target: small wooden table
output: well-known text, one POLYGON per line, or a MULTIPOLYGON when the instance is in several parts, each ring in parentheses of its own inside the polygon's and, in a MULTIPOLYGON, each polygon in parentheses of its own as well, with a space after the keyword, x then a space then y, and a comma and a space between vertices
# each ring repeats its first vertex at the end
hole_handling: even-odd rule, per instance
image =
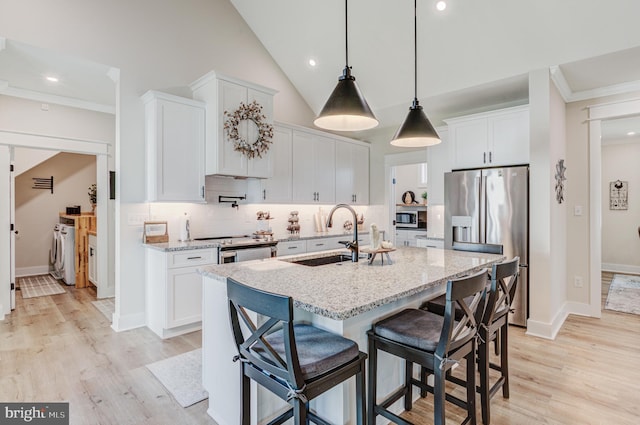
POLYGON ((361 251, 369 254, 368 257, 368 265, 372 265, 377 255, 377 254, 381 254, 380 259, 381 257, 381 265, 384 265, 384 260, 386 256, 389 265, 394 264, 388 252, 392 252, 396 250, 396 248, 380 248, 373 250, 364 247, 361 251))

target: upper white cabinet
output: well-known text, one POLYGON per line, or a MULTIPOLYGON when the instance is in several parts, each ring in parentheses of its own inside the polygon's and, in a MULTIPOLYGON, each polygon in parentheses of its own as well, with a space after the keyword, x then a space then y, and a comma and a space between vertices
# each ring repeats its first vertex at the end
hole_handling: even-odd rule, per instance
POLYGON ((517 107, 446 120, 449 130, 449 138, 454 147, 452 168, 458 169, 524 164, 529 163, 529 109, 526 105, 517 107))
POLYGON ((293 161, 292 157, 293 141, 293 129, 274 124, 274 135, 272 145, 270 149, 272 157, 271 165, 272 169, 269 173, 269 178, 260 180, 261 185, 260 192, 258 201, 270 203, 287 203, 292 201, 292 171, 293 161))
POLYGON ((292 198, 293 202, 335 204, 335 185, 336 181, 335 168, 335 147, 336 143, 333 139, 316 133, 293 130, 293 145, 292 157, 293 161, 292 172, 293 189, 292 198))
POLYGON ((336 203, 342 203, 360 205, 367 205, 369 202, 369 147, 350 143, 343 142, 341 143, 336 143, 336 203))
MULTIPOLYGON (((240 151, 236 151, 233 141, 229 139, 223 125, 229 116, 224 113, 232 114, 239 108, 241 103, 247 105, 255 101, 262 107, 262 113, 266 118, 265 122, 273 124, 273 97, 276 91, 268 88, 226 76, 212 71, 190 85, 194 98, 206 102, 207 115, 206 120, 206 175, 216 175, 267 178, 273 170, 272 160, 273 156, 272 147, 260 157, 249 158, 240 151)), ((251 143, 258 139, 258 129, 255 123, 250 120, 241 120, 238 126, 238 133, 241 138, 251 143)))
POLYGON ((142 98, 145 104, 146 135, 147 201, 176 202, 204 202, 205 166, 204 160, 205 148, 205 103, 154 91, 148 91, 142 98))
POLYGON ((451 144, 449 141, 448 130, 439 128, 437 130, 442 142, 436 145, 427 147, 427 168, 428 180, 427 184, 428 200, 428 205, 444 205, 444 174, 451 171, 451 144))

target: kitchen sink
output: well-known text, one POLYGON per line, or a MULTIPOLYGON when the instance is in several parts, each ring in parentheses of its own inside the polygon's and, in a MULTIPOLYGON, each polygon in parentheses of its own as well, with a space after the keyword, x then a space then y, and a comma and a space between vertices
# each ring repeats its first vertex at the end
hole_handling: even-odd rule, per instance
POLYGON ((325 265, 351 261, 351 256, 347 254, 338 254, 334 255, 314 258, 292 261, 293 263, 312 267, 325 265))

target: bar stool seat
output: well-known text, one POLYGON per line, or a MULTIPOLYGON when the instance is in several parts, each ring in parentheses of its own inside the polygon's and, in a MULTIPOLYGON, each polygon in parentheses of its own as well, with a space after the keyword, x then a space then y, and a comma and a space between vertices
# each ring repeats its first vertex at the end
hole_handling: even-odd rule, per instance
POLYGON ((428 351, 435 351, 440 338, 441 329, 443 328, 444 317, 424 310, 412 309, 406 309, 396 314, 377 323, 373 327, 373 331, 378 335, 405 345, 428 351))

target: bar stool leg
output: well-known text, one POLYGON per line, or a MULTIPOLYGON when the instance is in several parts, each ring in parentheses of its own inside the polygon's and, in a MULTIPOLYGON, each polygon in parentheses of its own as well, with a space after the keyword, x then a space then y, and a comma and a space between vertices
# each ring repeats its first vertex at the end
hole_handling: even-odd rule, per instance
POLYGON ((502 386, 503 398, 509 398, 509 389, 508 354, 508 323, 505 323, 501 328, 500 335, 501 333, 501 353, 500 357, 501 367, 501 376, 505 379, 502 386))
POLYGON ((466 375, 467 406, 468 416, 470 416, 470 425, 476 425, 476 406, 475 402, 476 386, 475 370, 476 364, 475 351, 476 353, 476 345, 474 341, 471 352, 467 354, 466 371, 466 375))
POLYGON ((307 420, 307 411, 306 404, 298 398, 293 400, 294 420, 295 425, 307 425, 308 421, 307 420))
POLYGON ((251 395, 250 386, 250 378, 244 374, 245 363, 241 363, 240 369, 241 379, 241 417, 240 423, 243 425, 250 425, 250 393, 251 395))
POLYGON ((478 350, 478 364, 480 379, 480 395, 481 401, 482 421, 484 425, 489 425, 490 417, 490 401, 489 364, 490 348, 491 342, 486 339, 490 337, 486 331, 480 330, 480 336, 485 342, 481 343, 478 350))
POLYGON ((367 424, 375 424, 376 409, 375 407, 377 395, 376 396, 377 386, 377 348, 375 344, 374 339, 370 337, 368 347, 368 377, 367 400, 367 424))
POLYGON ((356 419, 356 423, 360 425, 366 425, 366 419, 365 421, 366 411, 366 401, 364 396, 365 386, 365 375, 363 370, 362 370, 356 374, 356 399, 360 401, 357 402, 356 411, 357 416, 356 419))
POLYGON ((404 407, 405 411, 410 411, 412 408, 412 386, 411 382, 413 369, 413 363, 409 361, 405 361, 405 374, 404 403, 404 407))
POLYGON ((442 369, 440 369, 439 365, 434 364, 434 411, 434 425, 445 425, 445 375, 442 369))

